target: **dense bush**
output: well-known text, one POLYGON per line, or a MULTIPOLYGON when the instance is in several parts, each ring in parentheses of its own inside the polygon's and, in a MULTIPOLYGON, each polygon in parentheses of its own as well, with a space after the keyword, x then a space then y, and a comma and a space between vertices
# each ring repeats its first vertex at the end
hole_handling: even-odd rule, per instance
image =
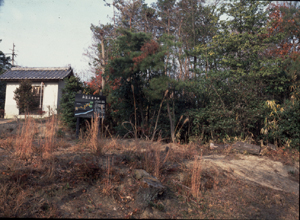
POLYGON ((79 92, 79 90, 83 90, 83 84, 78 77, 72 76, 70 78, 66 78, 65 81, 65 86, 63 90, 62 91, 62 97, 60 101, 60 107, 59 112, 61 116, 61 120, 69 127, 74 130, 76 129, 76 119, 74 116, 75 106, 74 108, 75 98, 75 94, 79 92))
MULTIPOLYGON (((152 8, 155 16, 146 16, 144 21, 140 13, 146 8, 138 8, 134 14, 142 20, 131 20, 127 27, 128 18, 120 16, 115 26, 109 25, 92 26, 92 30, 98 45, 97 49, 98 55, 94 60, 95 73, 104 73, 106 81, 104 92, 107 96, 108 109, 106 121, 110 123, 110 129, 114 129, 115 133, 122 136, 129 133, 140 138, 157 136, 159 132, 164 140, 175 142, 194 139, 206 142, 212 140, 219 142, 250 137, 257 144, 262 140, 282 146, 299 147, 299 124, 300 68, 299 32, 299 4, 273 4, 263 1, 245 1, 233 0, 222 3, 218 6, 204 5, 199 1, 178 1, 178 3, 169 5, 170 1, 158 1, 157 8, 152 8), (270 103, 276 103, 283 111, 269 107, 270 103), (224 15, 228 16, 227 21, 219 19, 224 15), (166 14, 165 8, 174 12, 166 14), (151 21, 156 27, 150 27, 151 21), (118 37, 111 38, 118 32, 118 37), (123 122, 130 122, 123 127, 123 122), (140 25, 148 23, 150 26, 140 25)), ((96 88, 100 88, 101 76, 96 74, 93 83, 97 83, 96 88)))
POLYGON ((32 83, 31 81, 26 79, 26 80, 21 81, 20 85, 14 92, 14 99, 16 100, 17 106, 20 112, 20 113, 24 113, 26 114, 33 110, 34 110, 38 107, 39 103, 37 100, 36 98, 35 100, 34 94, 32 91, 32 83))
POLYGON ((4 109, 5 100, 6 88, 6 83, 1 81, 0 82, 0 109, 4 109))
POLYGON ((281 106, 277 104, 272 105, 270 104, 267 106, 269 110, 269 114, 266 115, 264 128, 262 130, 265 135, 266 140, 272 143, 278 143, 280 146, 285 145, 285 146, 295 148, 299 150, 300 148, 300 102, 298 101, 294 102, 294 105, 291 101, 288 100, 281 106))

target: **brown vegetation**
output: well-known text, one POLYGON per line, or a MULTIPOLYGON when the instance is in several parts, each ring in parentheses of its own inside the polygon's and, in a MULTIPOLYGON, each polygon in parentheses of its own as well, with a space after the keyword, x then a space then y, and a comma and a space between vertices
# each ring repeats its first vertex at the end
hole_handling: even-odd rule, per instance
MULTIPOLYGON (((260 185, 233 178, 231 174, 214 167, 204 169, 201 163, 204 155, 215 154, 222 154, 232 158, 238 158, 238 154, 226 149, 211 151, 208 146, 195 143, 187 145, 180 145, 138 140, 122 140, 113 137, 102 139, 98 135, 98 120, 96 116, 87 127, 87 132, 82 134, 81 140, 74 140, 75 136, 62 127, 56 117, 51 117, 44 121, 35 120, 29 117, 19 123, 19 127, 16 133, 8 131, 0 136, 0 217, 28 217, 55 218, 59 217, 72 218, 216 218, 264 218, 295 219, 299 217, 299 195, 277 191, 260 185), (135 169, 143 169, 158 179, 168 189, 161 198, 149 202, 147 206, 142 207, 135 201, 138 190, 144 187, 143 182, 134 178, 133 173, 135 169), (192 166, 186 166, 190 161, 192 166), (281 209, 281 212, 275 211, 281 209)), ((276 160, 292 163, 299 160, 299 156, 294 152, 280 150, 276 151, 266 150, 263 154, 276 160)), ((299 184, 299 173, 293 172, 290 177, 299 184)))

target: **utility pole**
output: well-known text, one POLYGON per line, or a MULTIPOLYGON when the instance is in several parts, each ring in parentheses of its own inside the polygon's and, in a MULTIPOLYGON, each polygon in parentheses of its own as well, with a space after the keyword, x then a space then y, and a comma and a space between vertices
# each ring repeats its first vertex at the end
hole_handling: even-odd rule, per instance
MULTIPOLYGON (((15 54, 15 45, 13 42, 12 56, 12 66, 14 66, 14 57, 18 54, 15 54)), ((10 50, 11 50, 11 49, 10 48, 10 50)))
POLYGON ((113 14, 114 26, 114 30, 115 28, 115 0, 113 0, 113 14))
POLYGON ((15 45, 13 42, 13 49, 9 49, 12 50, 12 53, 5 53, 5 55, 13 54, 12 55, 12 68, 14 65, 14 59, 16 55, 17 57, 17 54, 15 52, 15 45))

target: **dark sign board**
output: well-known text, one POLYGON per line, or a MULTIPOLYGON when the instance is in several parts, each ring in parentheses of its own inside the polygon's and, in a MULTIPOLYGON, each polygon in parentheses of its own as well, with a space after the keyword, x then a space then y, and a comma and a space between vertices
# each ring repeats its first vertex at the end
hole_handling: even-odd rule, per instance
POLYGON ((75 114, 74 112, 75 117, 88 118, 94 117, 94 113, 98 114, 100 118, 105 118, 105 112, 106 100, 106 96, 89 95, 81 94, 76 94, 75 99, 75 114))

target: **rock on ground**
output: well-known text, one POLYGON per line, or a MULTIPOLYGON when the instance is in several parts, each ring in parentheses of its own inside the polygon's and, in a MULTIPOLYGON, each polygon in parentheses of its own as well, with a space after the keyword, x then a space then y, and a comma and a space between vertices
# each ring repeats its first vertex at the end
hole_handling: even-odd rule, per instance
POLYGON ((139 204, 143 206, 148 205, 148 202, 157 199, 163 195, 166 189, 166 187, 162 185, 158 179, 152 176, 144 170, 140 169, 138 169, 134 171, 134 176, 136 179, 141 181, 141 186, 138 191, 136 200, 139 204))
MULTIPOLYGON (((259 157, 251 155, 243 155, 239 154, 236 158, 228 160, 225 155, 216 155, 202 156, 202 160, 201 164, 203 170, 213 167, 213 168, 217 167, 230 173, 236 178, 241 178, 246 180, 255 182, 261 185, 277 190, 293 193, 299 195, 299 183, 289 179, 289 172, 296 172, 300 169, 297 167, 284 165, 280 162, 271 160, 267 158, 263 157, 259 157)), ((192 168, 194 162, 190 161, 187 166, 192 168)))

